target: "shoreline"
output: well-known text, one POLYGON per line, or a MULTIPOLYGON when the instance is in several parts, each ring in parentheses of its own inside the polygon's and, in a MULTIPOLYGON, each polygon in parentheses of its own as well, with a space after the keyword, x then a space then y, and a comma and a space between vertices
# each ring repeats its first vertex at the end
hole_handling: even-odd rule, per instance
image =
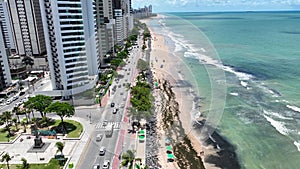
MULTIPOLYGON (((226 139, 222 138, 218 133, 214 132, 212 135, 213 139, 206 140, 205 142, 200 142, 195 135, 193 131, 192 122, 192 117, 191 110, 195 109, 195 110, 199 109, 200 105, 199 101, 201 98, 192 90, 192 86, 189 82, 185 80, 184 75, 180 72, 183 70, 176 70, 182 68, 185 66, 182 60, 177 56, 173 56, 169 51, 169 47, 165 43, 165 37, 154 32, 151 27, 149 27, 152 37, 151 47, 150 64, 151 69, 156 79, 165 80, 169 81, 171 85, 171 89, 175 95, 175 99, 179 105, 180 114, 178 119, 181 119, 182 125, 185 130, 185 134, 190 140, 194 150, 198 152, 201 157, 204 164, 205 168, 215 169, 218 168, 229 167, 233 169, 240 167, 235 151, 235 147, 230 144, 226 139), (219 151, 217 147, 221 145, 222 149, 219 151), (189 104, 192 102, 194 104, 189 104)), ((144 22, 148 22, 144 20, 144 22)))

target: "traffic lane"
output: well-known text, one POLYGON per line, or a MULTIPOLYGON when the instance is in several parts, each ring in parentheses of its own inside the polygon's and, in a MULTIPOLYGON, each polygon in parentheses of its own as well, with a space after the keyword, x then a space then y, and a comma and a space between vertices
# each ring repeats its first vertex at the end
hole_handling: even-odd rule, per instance
POLYGON ((105 160, 109 160, 111 164, 112 162, 112 160, 115 155, 114 152, 115 146, 117 143, 117 139, 119 131, 120 130, 114 130, 112 136, 113 137, 106 137, 105 134, 104 130, 100 130, 102 131, 97 131, 97 133, 101 133, 103 134, 102 143, 98 150, 97 155, 97 161, 100 165, 100 167, 101 169, 105 160), (99 154, 99 150, 101 146, 104 146, 106 148, 106 152, 105 155, 101 156, 99 154))

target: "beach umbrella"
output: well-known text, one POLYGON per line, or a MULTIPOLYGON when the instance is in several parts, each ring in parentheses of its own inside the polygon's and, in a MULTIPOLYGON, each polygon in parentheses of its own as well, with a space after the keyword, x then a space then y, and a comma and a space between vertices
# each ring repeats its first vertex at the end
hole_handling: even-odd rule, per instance
POLYGON ((175 158, 176 157, 172 154, 167 154, 167 159, 169 162, 173 162, 175 158))
POLYGON ((166 146, 166 148, 168 151, 172 151, 173 147, 172 149, 172 146, 166 146))
POLYGON ((139 141, 140 139, 141 141, 145 139, 145 136, 144 135, 140 135, 139 137, 139 141))
POLYGON ((139 133, 139 135, 144 135, 145 133, 145 131, 144 130, 140 130, 139 133))

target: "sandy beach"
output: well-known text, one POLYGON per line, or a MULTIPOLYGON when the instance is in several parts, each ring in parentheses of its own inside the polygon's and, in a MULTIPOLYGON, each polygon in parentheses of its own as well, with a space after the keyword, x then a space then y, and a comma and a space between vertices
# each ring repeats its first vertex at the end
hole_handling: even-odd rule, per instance
MULTIPOLYGON (((179 105, 179 118, 186 133, 181 133, 182 137, 188 136, 194 149, 201 157, 204 163, 205 168, 210 168, 212 169, 219 168, 214 165, 209 163, 205 163, 205 159, 211 155, 216 155, 217 151, 211 146, 205 147, 201 144, 195 136, 192 131, 192 121, 191 112, 195 106, 193 101, 194 99, 191 95, 191 87, 189 83, 185 81, 183 76, 180 72, 187 68, 183 61, 177 56, 175 56, 170 52, 165 39, 163 36, 157 34, 150 29, 152 38, 151 43, 151 47, 150 64, 155 80, 164 80, 169 81, 172 87, 172 90, 175 94, 176 100, 179 105)), ((166 157, 162 154, 165 154, 164 143, 164 135, 165 133, 161 127, 159 132, 161 136, 160 143, 160 155, 159 160, 162 167, 171 168, 178 168, 178 164, 177 166, 176 163, 168 163, 166 157)), ((161 116, 158 115, 158 124, 161 123, 161 116)), ((156 95, 158 96, 159 92, 156 91, 156 95)), ((155 98, 159 99, 159 97, 155 98)), ((180 140, 177 141, 180 142, 180 140)))

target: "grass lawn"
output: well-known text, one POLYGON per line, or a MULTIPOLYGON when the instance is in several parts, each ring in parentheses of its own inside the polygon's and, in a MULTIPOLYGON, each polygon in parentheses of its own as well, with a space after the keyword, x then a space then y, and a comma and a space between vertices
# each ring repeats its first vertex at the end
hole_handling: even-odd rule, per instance
MULTIPOLYGON (((67 131, 67 138, 78 138, 81 134, 83 130, 83 126, 78 122, 73 120, 64 120, 64 123, 66 127, 67 131)), ((55 126, 59 126, 60 122, 61 122, 60 120, 56 120, 55 124, 53 125, 55 126)))
MULTIPOLYGON (((8 142, 8 136, 7 138, 8 132, 3 128, 1 129, 0 130, 0 142, 8 142)), ((10 137, 10 139, 9 137, 10 141, 14 140, 17 136, 17 134, 15 134, 15 135, 10 137)))
MULTIPOLYGON (((63 167, 64 166, 60 166, 58 161, 54 159, 51 159, 49 163, 47 164, 30 164, 30 169, 62 169, 63 167)), ((5 164, 0 164, 0 168, 7 169, 7 165, 5 164)), ((18 169, 17 166, 19 165, 10 165, 10 169, 18 169)))

